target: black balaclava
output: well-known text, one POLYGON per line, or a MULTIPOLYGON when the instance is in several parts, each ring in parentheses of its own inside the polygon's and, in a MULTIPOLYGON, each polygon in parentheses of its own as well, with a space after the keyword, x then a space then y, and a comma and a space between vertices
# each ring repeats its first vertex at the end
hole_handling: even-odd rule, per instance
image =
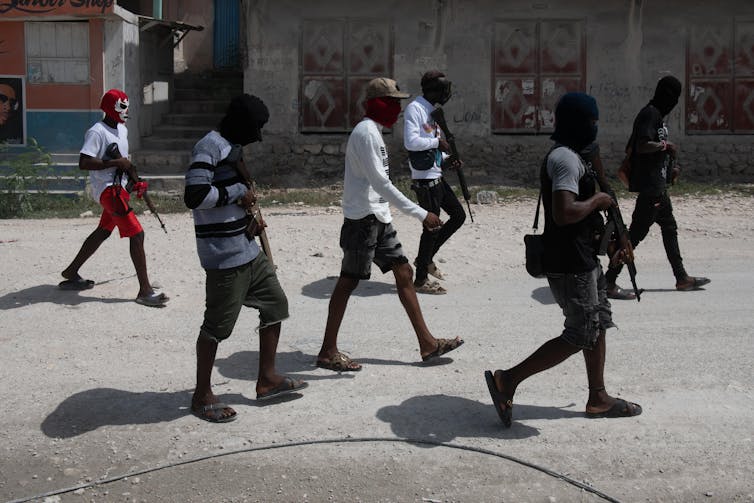
POLYGON ((269 111, 261 99, 255 96, 247 94, 243 94, 232 99, 228 107, 225 115, 218 126, 218 130, 222 136, 232 144, 245 145, 262 140, 261 130, 264 125, 269 119, 269 111))
POLYGON ((677 103, 681 94, 682 84, 678 79, 672 76, 665 76, 658 81, 654 96, 650 102, 650 104, 656 107, 660 112, 664 116, 670 113, 677 103))
POLYGON ((575 92, 563 95, 556 106, 555 115, 555 130, 551 136, 552 139, 578 152, 596 140, 597 128, 593 121, 600 119, 596 100, 588 94, 575 92))
POLYGON ((435 70, 427 71, 422 77, 421 82, 422 93, 424 98, 432 104, 437 104, 444 105, 451 97, 451 81, 447 80, 442 72, 435 70))

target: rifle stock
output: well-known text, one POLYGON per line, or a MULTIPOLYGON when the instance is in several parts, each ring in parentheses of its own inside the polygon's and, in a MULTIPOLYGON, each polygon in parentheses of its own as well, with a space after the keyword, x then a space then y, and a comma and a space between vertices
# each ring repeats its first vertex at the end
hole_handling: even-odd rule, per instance
MULTIPOLYGON (((628 231, 617 203, 617 198, 614 192, 606 183, 603 176, 596 176, 601 191, 610 195, 617 205, 606 209, 608 220, 605 231, 601 248, 607 249, 607 242, 610 238, 610 234, 614 231, 616 235, 619 247, 616 254, 623 250, 624 252, 622 259, 628 270, 634 293, 638 302, 640 298, 642 290, 638 288, 636 281, 637 271, 634 260, 633 248, 628 231)), ((613 257, 610 257, 612 262, 613 257)))
MULTIPOLYGON (((445 119, 444 112, 441 106, 437 106, 430 114, 444 133, 446 140, 450 146, 452 158, 460 162, 461 159, 456 146, 454 136, 448 127, 445 119)), ((464 174, 462 169, 459 165, 456 170, 463 196, 467 206, 472 223, 474 221, 473 214, 470 205, 470 195, 464 174)))
MULTIPOLYGON (((269 242, 263 222, 263 218, 258 204, 256 203, 250 208, 245 208, 247 214, 251 217, 245 233, 249 239, 253 239, 257 235, 259 236, 261 247, 271 265, 275 267, 269 242)), ((228 161, 233 165, 243 182, 250 190, 255 191, 255 185, 243 160, 241 146, 235 148, 228 157, 228 161)))
POLYGON ((617 207, 612 207, 607 210, 608 214, 608 219, 615 223, 615 231, 618 237, 620 247, 617 253, 622 249, 624 252, 623 261, 627 267, 634 292, 636 296, 637 302, 640 301, 641 291, 638 287, 636 281, 637 270, 635 264, 633 252, 633 247, 631 243, 628 231, 623 221, 620 211, 617 207))

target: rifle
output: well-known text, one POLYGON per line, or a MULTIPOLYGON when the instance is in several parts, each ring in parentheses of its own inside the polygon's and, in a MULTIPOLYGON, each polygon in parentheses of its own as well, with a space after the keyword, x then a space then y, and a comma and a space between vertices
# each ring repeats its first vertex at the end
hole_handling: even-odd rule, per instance
MULTIPOLYGON (((167 234, 166 228, 158 213, 154 204, 147 190, 144 190, 142 197, 151 213, 155 216, 160 224, 163 231, 167 234)), ((125 173, 128 175, 129 181, 127 185, 127 190, 130 192, 133 185, 142 180, 138 175, 136 167, 132 165, 132 171, 126 171, 125 173)), ((117 159, 122 157, 119 151, 117 143, 110 143, 106 150, 106 154, 109 159, 117 159)), ((121 176, 124 172, 120 170, 116 171, 116 177, 121 176)))
MULTIPOLYGON (((250 208, 244 208, 250 219, 245 232, 249 239, 253 239, 257 235, 259 236, 262 250, 266 256, 271 266, 275 267, 268 238, 266 233, 265 226, 258 204, 255 202, 250 208)), ((232 165, 248 189, 255 192, 255 185, 244 162, 242 154, 242 146, 236 145, 232 149, 225 161, 232 165)))
POLYGON ((624 222, 620 211, 617 205, 617 198, 613 190, 607 185, 602 176, 596 176, 601 191, 610 195, 615 202, 617 206, 612 206, 607 209, 607 223, 600 248, 600 252, 606 252, 611 237, 615 234, 619 247, 611 259, 611 262, 623 249, 624 253, 622 259, 628 269, 630 278, 637 301, 639 303, 642 290, 638 288, 636 281, 637 272, 634 260, 633 246, 631 242, 627 227, 624 222))
MULTIPOLYGON (((459 161, 461 160, 455 143, 454 136, 448 128, 442 107, 438 105, 431 113, 431 116, 439 126, 444 133, 446 141, 448 142, 451 148, 451 155, 452 159, 459 161)), ((460 165, 455 169, 458 176, 459 182, 469 213, 472 222, 474 222, 473 215, 470 206, 470 195, 463 171, 460 165)))

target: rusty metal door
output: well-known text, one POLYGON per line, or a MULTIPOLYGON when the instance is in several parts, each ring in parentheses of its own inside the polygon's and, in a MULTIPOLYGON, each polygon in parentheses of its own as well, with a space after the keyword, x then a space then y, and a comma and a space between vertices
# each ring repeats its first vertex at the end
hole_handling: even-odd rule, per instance
POLYGON ((584 24, 578 20, 525 20, 498 21, 495 25, 493 50, 492 132, 519 133, 539 133, 551 131, 554 124, 554 107, 561 95, 567 92, 584 90, 586 74, 584 24))
POLYGON ((341 132, 349 130, 363 118, 366 85, 372 78, 392 74, 392 27, 382 20, 349 19, 319 19, 315 20, 303 20, 301 37, 301 130, 305 132, 341 132))

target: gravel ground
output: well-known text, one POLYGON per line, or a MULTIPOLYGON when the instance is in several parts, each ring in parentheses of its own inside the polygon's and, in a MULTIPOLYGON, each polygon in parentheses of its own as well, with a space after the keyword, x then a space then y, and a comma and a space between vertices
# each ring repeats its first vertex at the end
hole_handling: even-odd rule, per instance
MULTIPOLYGON (((235 501, 543 502, 598 501, 754 502, 751 471, 754 410, 753 278, 754 198, 723 195, 674 199, 682 252, 689 272, 713 279, 704 291, 677 292, 656 227, 637 250, 638 283, 646 291, 641 302, 615 301, 612 307, 619 330, 609 334, 606 376, 608 392, 641 403, 645 412, 637 418, 591 420, 582 416, 587 393, 582 357, 577 355, 555 368, 532 377, 518 388, 512 429, 502 429, 484 384, 483 370, 512 366, 560 331, 563 319, 544 282, 525 275, 522 236, 529 231, 536 200, 474 206, 475 223, 468 222, 437 256, 449 294, 419 297, 429 327, 437 337, 463 336, 467 344, 432 366, 421 365, 415 338, 398 300, 391 275, 382 276, 376 268, 351 299, 341 332, 340 347, 366 366, 359 374, 337 374, 313 366, 323 333, 328 301, 342 256, 337 241, 342 216, 339 208, 268 207, 268 232, 281 281, 290 300, 291 318, 284 323, 278 356, 278 369, 311 383, 301 395, 262 406, 253 399, 258 355, 255 311, 244 309, 232 337, 220 346, 214 377, 215 392, 239 411, 239 420, 223 425, 205 423, 187 413, 195 372, 194 344, 203 313, 203 273, 198 264, 189 214, 165 214, 166 236, 152 217, 143 215, 150 275, 172 299, 165 309, 150 309, 133 303, 137 288, 126 241, 111 237, 81 271, 98 284, 84 293, 57 290, 60 274, 96 223, 96 219, 0 221, 0 340, 4 349, 0 395, 6 414, 0 433, 0 500, 91 501, 235 501)), ((412 260, 418 247, 419 223, 402 215, 394 215, 399 237, 412 260)), ((628 221, 633 202, 621 201, 628 221)))

